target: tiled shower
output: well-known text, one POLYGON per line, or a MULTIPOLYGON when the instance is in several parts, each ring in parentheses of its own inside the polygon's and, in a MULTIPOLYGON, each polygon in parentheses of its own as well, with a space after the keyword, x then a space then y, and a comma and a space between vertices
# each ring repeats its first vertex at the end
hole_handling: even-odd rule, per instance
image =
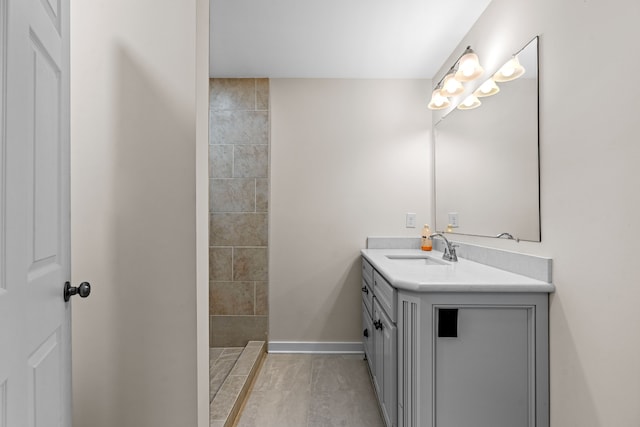
POLYGON ((234 347, 245 346, 249 340, 266 341, 268 316, 268 222, 269 174, 269 79, 210 79, 209 207, 210 221, 210 251, 209 259, 210 281, 209 289, 210 347, 234 347))

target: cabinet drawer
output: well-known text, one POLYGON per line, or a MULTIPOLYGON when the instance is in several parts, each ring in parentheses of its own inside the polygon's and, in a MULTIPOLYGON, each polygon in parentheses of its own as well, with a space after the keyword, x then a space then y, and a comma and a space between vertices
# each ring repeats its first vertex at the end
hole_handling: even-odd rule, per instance
POLYGON ((374 271, 374 294, 381 307, 386 313, 391 320, 394 324, 397 320, 396 310, 397 292, 377 271, 374 271))
POLYGON ((371 264, 363 257, 361 258, 362 262, 362 274, 363 280, 365 280, 369 285, 372 290, 373 288, 373 272, 374 270, 371 264))

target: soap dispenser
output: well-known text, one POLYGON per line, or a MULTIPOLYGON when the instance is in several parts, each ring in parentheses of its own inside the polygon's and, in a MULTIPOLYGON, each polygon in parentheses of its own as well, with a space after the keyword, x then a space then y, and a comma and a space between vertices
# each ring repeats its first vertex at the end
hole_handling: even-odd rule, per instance
POLYGON ((431 251, 432 249, 432 241, 430 237, 431 232, 429 227, 428 224, 424 224, 422 231, 421 244, 421 249, 424 251, 431 251))

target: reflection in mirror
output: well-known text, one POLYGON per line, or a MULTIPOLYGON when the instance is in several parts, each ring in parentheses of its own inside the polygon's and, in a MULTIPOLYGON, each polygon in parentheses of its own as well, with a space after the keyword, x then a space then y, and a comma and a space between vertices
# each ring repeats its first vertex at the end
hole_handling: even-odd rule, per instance
POLYGON ((460 234, 496 237, 504 233, 501 237, 540 242, 538 127, 538 41, 537 37, 518 53, 518 59, 526 71, 521 77, 511 81, 498 83, 500 91, 492 96, 482 98, 482 106, 472 110, 453 110, 435 126, 435 179, 436 229, 460 234), (456 222, 459 227, 451 228, 451 224, 456 222))

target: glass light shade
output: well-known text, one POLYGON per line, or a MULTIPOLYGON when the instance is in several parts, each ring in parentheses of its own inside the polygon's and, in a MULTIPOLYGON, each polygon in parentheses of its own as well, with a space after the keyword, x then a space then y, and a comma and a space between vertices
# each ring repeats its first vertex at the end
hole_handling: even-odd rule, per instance
POLYGON ((444 97, 448 97, 455 96, 459 95, 464 92, 464 88, 461 82, 456 79, 454 74, 452 73, 446 76, 443 82, 442 88, 440 91, 440 95, 444 97))
POLYGON ((516 79, 521 76, 525 73, 525 68, 520 64, 517 56, 513 56, 508 62, 503 65, 500 69, 492 78, 497 82, 507 82, 516 79))
POLYGON ((457 108, 461 110, 469 110, 474 109, 480 106, 481 105, 481 101, 474 95, 469 95, 463 102, 459 104, 457 108))
POLYGON ((501 90, 492 78, 490 78, 483 83, 473 94, 477 97, 486 97, 491 96, 496 94, 501 90))
POLYGON ((466 82, 475 80, 483 74, 484 70, 480 65, 478 57, 473 51, 469 49, 469 53, 464 54, 460 59, 458 63, 458 70, 455 75, 456 79, 461 82, 466 82))
POLYGON ((451 103, 449 99, 445 97, 440 94, 440 89, 435 89, 432 94, 431 102, 428 104, 428 108, 433 110, 437 110, 444 109, 450 106, 451 103))

